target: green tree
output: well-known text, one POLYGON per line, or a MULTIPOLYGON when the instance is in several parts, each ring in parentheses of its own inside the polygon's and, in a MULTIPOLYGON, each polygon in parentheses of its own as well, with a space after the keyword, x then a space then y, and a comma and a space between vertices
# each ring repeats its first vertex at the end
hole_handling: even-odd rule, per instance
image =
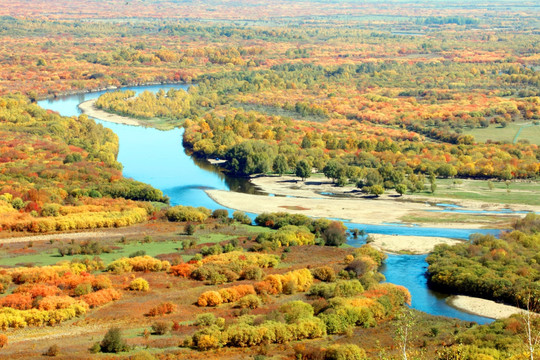
POLYGON ((280 175, 281 176, 289 170, 287 160, 284 155, 280 154, 279 153, 274 160, 273 167, 274 172, 280 175))
POLYGON ((436 171, 439 176, 445 178, 447 178, 455 176, 457 173, 457 169, 456 171, 455 167, 450 164, 442 164, 442 165, 438 167, 436 171))
POLYGON ((374 185, 367 188, 369 190, 367 190, 369 194, 374 195, 377 197, 378 197, 384 193, 384 187, 381 185, 374 185))
POLYGON ((396 192, 401 196, 406 193, 407 189, 407 186, 404 184, 397 184, 395 188, 396 192))
POLYGON ((311 176, 311 167, 309 163, 305 160, 302 160, 297 163, 296 168, 296 173, 295 171, 296 176, 301 177, 303 182, 304 181, 311 176))
POLYGON ((341 222, 337 221, 333 221, 322 233, 321 235, 324 241, 325 241, 325 245, 334 246, 339 246, 345 243, 347 239, 345 226, 341 222))
POLYGON ((324 166, 323 171, 324 175, 329 178, 334 182, 340 177, 343 167, 337 160, 332 159, 324 166))
POLYGON ((128 346, 122 336, 120 328, 116 327, 111 327, 108 331, 100 343, 100 348, 101 352, 110 353, 116 353, 126 351, 128 350, 128 346))

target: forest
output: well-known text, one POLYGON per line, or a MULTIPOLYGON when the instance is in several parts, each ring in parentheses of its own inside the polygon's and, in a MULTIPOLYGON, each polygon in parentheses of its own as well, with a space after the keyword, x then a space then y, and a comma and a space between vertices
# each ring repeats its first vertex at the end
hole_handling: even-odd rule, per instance
POLYGON ((325 360, 344 359, 533 360, 540 357, 540 216, 521 207, 535 203, 540 173, 540 77, 539 6, 531 1, 498 0, 487 2, 315 0, 311 1, 257 0, 239 1, 99 0, 14 0, 0 6, 0 359, 51 357, 70 359, 105 358, 142 360, 236 358, 325 360), (175 203, 167 191, 128 177, 118 159, 120 144, 117 134, 85 114, 67 117, 38 106, 39 101, 103 90, 93 106, 112 115, 134 118, 143 126, 179 133, 177 141, 197 162, 216 160, 214 171, 239 182, 265 176, 305 185, 312 179, 346 191, 373 208, 389 199, 397 208, 406 204, 456 207, 453 200, 436 196, 453 192, 472 202, 489 193, 490 202, 478 202, 478 210, 497 209, 491 214, 409 213, 398 220, 407 228, 432 226, 465 228, 473 223, 482 232, 454 245, 436 245, 424 261, 430 290, 491 300, 527 311, 482 324, 416 311, 410 290, 387 281, 383 273, 393 256, 376 247, 372 235, 354 227, 338 211, 327 218, 302 215, 303 206, 281 206, 279 211, 254 214, 175 203), (186 89, 135 92, 125 86, 187 84, 186 89), (496 197, 514 195, 503 209, 496 197), (451 222, 460 216, 468 220, 451 222))

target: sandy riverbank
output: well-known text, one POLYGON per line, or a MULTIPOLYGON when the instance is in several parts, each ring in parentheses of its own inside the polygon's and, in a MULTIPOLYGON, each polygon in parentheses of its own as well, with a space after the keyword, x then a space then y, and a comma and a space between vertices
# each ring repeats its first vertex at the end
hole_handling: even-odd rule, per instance
MULTIPOLYGON (((332 194, 334 199, 336 195, 351 198, 365 199, 364 194, 356 188, 346 187, 338 187, 329 179, 325 177, 316 177, 307 179, 305 182, 300 181, 298 177, 288 176, 257 176, 250 179, 251 182, 262 190, 267 193, 286 196, 305 197, 321 197, 321 194, 332 194)), ((511 205, 498 203, 493 203, 471 200, 435 198, 425 198, 415 195, 407 195, 400 198, 392 189, 376 200, 391 200, 399 206, 413 201, 422 201, 432 203, 446 203, 450 202, 460 206, 468 210, 500 210, 508 208, 521 211, 531 211, 540 212, 540 207, 536 206, 516 204, 511 205)))
MULTIPOLYGON (((273 212, 286 212, 306 215, 311 217, 336 218, 356 223, 373 224, 393 223, 400 222, 402 217, 407 215, 421 213, 427 210, 433 210, 432 206, 426 203, 410 202, 398 202, 394 199, 381 197, 377 199, 371 199, 359 197, 349 198, 338 198, 319 195, 315 198, 301 197, 302 194, 308 195, 304 190, 300 190, 294 197, 255 195, 218 190, 207 190, 206 193, 215 201, 223 206, 237 210, 254 213, 273 212)), ((440 228, 458 228, 471 229, 482 228, 486 224, 478 223, 440 223, 432 224, 428 223, 419 225, 432 226, 440 228)))
POLYGON ((490 300, 466 296, 459 295, 450 297, 447 301, 450 305, 458 309, 474 314, 494 319, 499 319, 508 317, 514 314, 523 313, 526 311, 513 306, 501 304, 490 300))
POLYGON ((100 109, 96 108, 95 103, 97 99, 92 99, 79 104, 79 108, 87 115, 104 121, 122 124, 128 125, 139 126, 144 125, 136 119, 129 117, 127 117, 109 113, 100 109))
POLYGON ((411 211, 421 211, 428 205, 415 203, 397 204, 393 201, 380 199, 378 200, 321 198, 316 199, 310 198, 298 198, 276 197, 238 193, 220 190, 207 190, 206 192, 213 200, 222 205, 234 209, 252 213, 275 212, 287 212, 307 215, 313 217, 338 218, 358 223, 381 224, 385 222, 396 222, 403 216, 411 211))
POLYGON ((443 244, 453 245, 461 242, 462 241, 449 238, 439 237, 410 236, 394 235, 370 234, 370 237, 374 240, 369 244, 386 252, 390 252, 394 253, 405 252, 413 254, 426 254, 432 252, 436 245, 443 244))

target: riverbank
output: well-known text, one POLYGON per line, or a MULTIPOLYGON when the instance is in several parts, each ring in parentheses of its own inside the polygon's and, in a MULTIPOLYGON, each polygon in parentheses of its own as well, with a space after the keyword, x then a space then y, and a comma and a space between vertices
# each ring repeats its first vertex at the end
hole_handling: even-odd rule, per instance
POLYGON ((423 254, 427 254, 433 251, 433 250, 436 245, 443 244, 454 245, 462 241, 449 238, 439 237, 410 236, 394 235, 370 234, 371 239, 374 240, 369 244, 383 251, 394 253, 423 254))
POLYGON ((506 318, 514 314, 525 313, 525 310, 516 307, 498 303, 490 300, 460 295, 449 297, 447 301, 448 304, 460 310, 468 312, 477 315, 494 319, 506 318))
POLYGON ((101 120, 114 123, 136 126, 142 126, 143 123, 133 118, 110 113, 97 108, 95 105, 96 99, 92 99, 79 104, 79 108, 83 111, 83 113, 91 117, 101 120))
MULTIPOLYGON (((429 204, 422 202, 413 202, 397 201, 391 198, 376 198, 372 199, 360 197, 339 198, 319 195, 315 198, 277 196, 255 195, 219 190, 206 190, 207 195, 220 205, 233 209, 251 213, 276 212, 287 212, 297 214, 303 214, 311 217, 330 218, 337 218, 355 223, 383 225, 389 223, 401 223, 403 217, 413 214, 426 213, 434 208, 429 204)), ((468 229, 481 229, 487 224, 470 222, 465 223, 451 222, 439 222, 435 225, 439 228, 468 229)), ((434 225, 427 223, 420 223, 415 225, 430 227, 434 225)))
MULTIPOLYGON (((288 176, 257 176, 250 178, 250 181, 266 193, 285 196, 304 197, 311 198, 325 196, 331 196, 332 198, 341 197, 365 199, 365 194, 355 187, 339 187, 334 184, 331 179, 321 176, 310 178, 303 182, 298 177, 288 176)), ((515 204, 504 204, 500 203, 458 199, 452 199, 432 197, 427 198, 420 195, 409 195, 399 196, 395 191, 391 190, 376 200, 389 200, 394 202, 399 202, 400 206, 413 202, 418 202, 434 204, 451 202, 454 206, 458 206, 464 210, 493 211, 499 211, 505 209, 510 209, 513 211, 525 211, 540 212, 540 206, 515 204)))

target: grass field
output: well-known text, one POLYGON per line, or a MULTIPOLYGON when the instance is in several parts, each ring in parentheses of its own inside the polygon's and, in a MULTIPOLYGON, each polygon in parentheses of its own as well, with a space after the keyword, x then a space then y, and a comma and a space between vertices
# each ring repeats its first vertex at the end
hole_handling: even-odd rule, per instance
MULTIPOLYGON (((198 245, 207 244, 212 244, 229 241, 240 236, 250 236, 255 235, 261 232, 270 232, 275 230, 266 228, 243 225, 235 224, 237 225, 228 226, 221 228, 219 233, 209 229, 198 229, 193 236, 181 235, 178 234, 174 235, 174 240, 147 241, 139 239, 141 241, 130 241, 125 244, 105 240, 105 244, 112 245, 114 250, 109 253, 103 253, 98 256, 107 264, 121 257, 127 257, 137 251, 144 250, 148 256, 155 256, 163 254, 180 253, 182 250, 182 241, 194 239, 198 245)), ((51 265, 64 260, 69 261, 75 258, 93 257, 93 255, 70 255, 60 256, 57 250, 62 244, 66 245, 68 243, 56 242, 45 251, 35 250, 31 247, 27 247, 20 255, 3 246, 0 250, 0 261, 3 266, 18 266, 22 264, 45 265, 51 265)), ((183 260, 187 261, 191 259, 192 255, 182 255, 183 260)))
POLYGON ((540 125, 534 125, 531 123, 523 123, 509 123, 504 129, 498 125, 491 125, 487 128, 476 128, 463 132, 467 135, 473 135, 477 142, 485 142, 488 140, 507 142, 512 143, 521 128, 521 132, 515 141, 524 140, 528 140, 530 143, 540 145, 540 125))
POLYGON ((540 182, 511 182, 508 188, 504 182, 493 181, 493 190, 489 190, 488 181, 482 180, 466 180, 444 179, 437 179, 437 187, 435 195, 428 191, 417 193, 424 196, 435 197, 442 197, 469 200, 475 200, 487 202, 506 204, 515 204, 540 205, 540 182), (454 180, 462 183, 454 184, 454 180))

